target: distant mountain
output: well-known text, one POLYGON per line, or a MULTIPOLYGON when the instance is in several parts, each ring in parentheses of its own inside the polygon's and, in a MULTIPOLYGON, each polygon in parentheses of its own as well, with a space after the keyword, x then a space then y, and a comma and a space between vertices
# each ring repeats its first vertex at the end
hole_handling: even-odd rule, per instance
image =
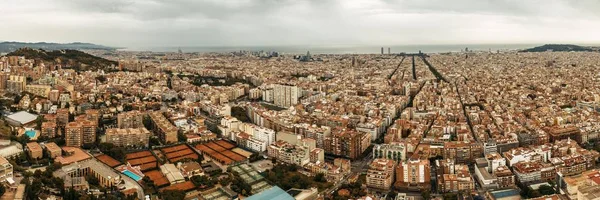
POLYGON ((11 52, 16 50, 22 48, 28 47, 33 49, 56 50, 64 49, 87 50, 109 50, 111 51, 116 49, 116 48, 99 45, 88 43, 82 43, 78 42, 72 43, 51 43, 41 42, 35 43, 13 42, 0 42, 0 52, 11 52))
POLYGON ((76 50, 60 50, 48 51, 41 49, 21 48, 6 55, 9 56, 23 56, 28 59, 33 59, 38 62, 42 62, 47 65, 60 65, 64 68, 69 68, 73 69, 77 71, 85 71, 89 70, 94 71, 101 69, 107 71, 113 70, 115 66, 118 66, 118 62, 106 59, 92 55, 76 50))
POLYGON ((569 51, 586 52, 597 51, 597 49, 590 47, 581 46, 568 44, 547 44, 545 45, 536 47, 528 49, 522 50, 519 52, 544 52, 548 51, 561 52, 571 52, 569 51))

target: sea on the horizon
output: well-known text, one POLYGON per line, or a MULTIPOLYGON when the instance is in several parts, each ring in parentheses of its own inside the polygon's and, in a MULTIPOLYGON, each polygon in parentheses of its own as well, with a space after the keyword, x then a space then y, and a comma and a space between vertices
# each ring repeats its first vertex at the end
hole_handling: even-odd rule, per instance
POLYGON ((391 53, 399 53, 403 52, 408 53, 412 53, 421 51, 424 53, 435 53, 458 52, 464 51, 466 49, 476 51, 490 51, 495 52, 498 50, 503 51, 524 49, 539 46, 539 44, 466 44, 464 45, 413 45, 377 46, 199 46, 165 47, 139 47, 120 49, 123 51, 141 51, 164 52, 176 52, 180 50, 187 53, 194 52, 202 53, 215 52, 232 52, 244 50, 247 51, 274 51, 286 54, 304 54, 308 51, 312 54, 380 54, 382 46, 384 49, 384 53, 387 54, 389 46, 391 53))

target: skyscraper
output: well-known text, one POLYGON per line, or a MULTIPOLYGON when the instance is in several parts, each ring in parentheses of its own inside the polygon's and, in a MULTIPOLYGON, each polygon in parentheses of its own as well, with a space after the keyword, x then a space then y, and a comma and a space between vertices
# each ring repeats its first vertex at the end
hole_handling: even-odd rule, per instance
POLYGON ((385 48, 381 47, 381 52, 382 56, 384 53, 384 49, 385 48))
POLYGON ((391 49, 392 48, 388 47, 388 54, 391 54, 391 49))

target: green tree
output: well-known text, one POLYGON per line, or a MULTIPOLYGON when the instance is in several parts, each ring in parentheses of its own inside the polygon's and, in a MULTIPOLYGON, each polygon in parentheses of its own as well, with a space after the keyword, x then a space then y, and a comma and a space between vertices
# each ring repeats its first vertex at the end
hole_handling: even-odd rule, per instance
POLYGON ((195 186, 203 186, 209 188, 214 186, 216 182, 215 180, 207 176, 202 176, 198 175, 190 178, 190 179, 195 186))
POLYGON ((429 190, 425 190, 421 192, 422 197, 426 200, 427 200, 431 199, 431 195, 429 190))
POLYGON ((327 181, 324 174, 322 173, 317 173, 314 178, 313 180, 317 182, 327 182, 327 181))
POLYGON ((0 184, 0 196, 3 196, 6 190, 4 186, 5 185, 0 184))
POLYGON ((540 186, 538 190, 541 195, 548 195, 555 194, 555 190, 551 186, 545 185, 541 185, 543 186, 540 186))
POLYGON ((183 131, 184 130, 179 129, 181 130, 178 130, 177 135, 179 143, 180 142, 186 142, 187 140, 187 138, 183 131))
POLYGON ((185 194, 183 191, 177 190, 165 190, 159 195, 165 200, 182 200, 185 198, 185 194))

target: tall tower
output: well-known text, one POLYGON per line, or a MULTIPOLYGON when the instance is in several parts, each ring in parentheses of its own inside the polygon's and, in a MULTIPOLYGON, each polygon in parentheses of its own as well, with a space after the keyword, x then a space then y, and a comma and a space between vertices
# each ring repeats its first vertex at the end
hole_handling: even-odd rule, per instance
POLYGON ((392 48, 388 47, 388 54, 391 54, 391 49, 392 48))
POLYGON ((381 47, 381 52, 382 56, 384 53, 384 49, 385 48, 381 47))

